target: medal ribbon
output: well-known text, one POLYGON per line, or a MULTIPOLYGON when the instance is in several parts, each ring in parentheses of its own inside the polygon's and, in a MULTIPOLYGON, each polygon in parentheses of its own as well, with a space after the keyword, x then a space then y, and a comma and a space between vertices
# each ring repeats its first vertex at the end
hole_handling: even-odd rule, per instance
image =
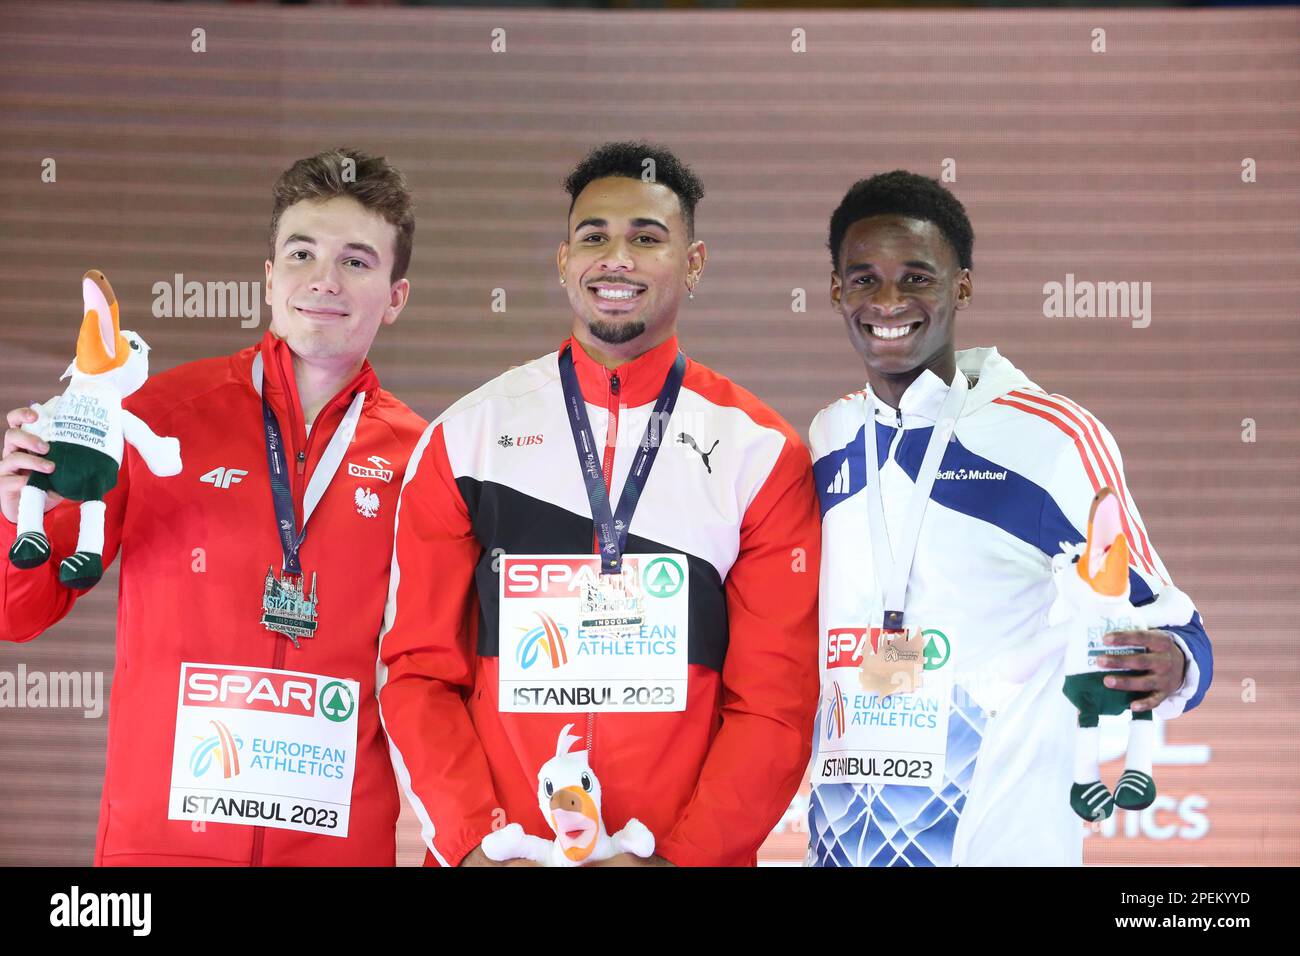
POLYGON ((335 474, 355 433, 365 396, 365 391, 357 393, 330 441, 308 484, 304 498, 303 528, 298 530, 282 435, 276 417, 263 394, 263 404, 266 447, 272 497, 283 555, 283 572, 297 576, 303 575, 298 555, 306 535, 309 518, 335 474))
POLYGON ((888 630, 902 630, 907 586, 919 538, 921 523, 944 452, 964 405, 969 386, 965 375, 958 369, 941 408, 926 449, 905 516, 897 553, 892 552, 885 522, 878 462, 874 398, 869 389, 865 404, 866 421, 865 446, 870 539, 877 580, 882 582, 884 605, 883 627, 888 630))
POLYGON ((682 385, 686 363, 684 355, 679 351, 656 401, 637 454, 623 487, 616 512, 612 512, 599 456, 575 370, 571 348, 568 344, 559 356, 560 375, 570 425, 600 547, 602 574, 620 573, 631 520, 656 457, 682 385))

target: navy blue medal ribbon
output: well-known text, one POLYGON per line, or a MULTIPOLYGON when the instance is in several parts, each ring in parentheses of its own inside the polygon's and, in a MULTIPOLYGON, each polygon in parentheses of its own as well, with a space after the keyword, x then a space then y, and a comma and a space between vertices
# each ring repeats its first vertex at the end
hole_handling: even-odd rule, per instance
POLYGON ((298 531, 282 435, 275 414, 263 395, 265 439, 272 497, 283 554, 282 572, 298 576, 302 575, 298 554, 306 535, 306 524, 298 531))
POLYGON ((623 487, 616 511, 612 512, 601 463, 601 456, 596 444, 576 373, 570 344, 559 355, 559 368, 564 397, 579 463, 582 472, 600 548, 602 574, 621 573, 630 524, 657 454, 682 385, 686 363, 684 355, 679 351, 656 401, 637 454, 623 487))

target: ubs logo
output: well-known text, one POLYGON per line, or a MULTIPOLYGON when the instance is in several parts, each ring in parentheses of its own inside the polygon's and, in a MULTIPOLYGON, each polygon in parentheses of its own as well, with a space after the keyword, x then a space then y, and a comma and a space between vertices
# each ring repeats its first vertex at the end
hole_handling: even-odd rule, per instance
POLYGON ((533 435, 524 435, 518 436, 502 435, 497 442, 502 448, 519 447, 525 447, 543 444, 544 439, 544 435, 540 434, 533 435))

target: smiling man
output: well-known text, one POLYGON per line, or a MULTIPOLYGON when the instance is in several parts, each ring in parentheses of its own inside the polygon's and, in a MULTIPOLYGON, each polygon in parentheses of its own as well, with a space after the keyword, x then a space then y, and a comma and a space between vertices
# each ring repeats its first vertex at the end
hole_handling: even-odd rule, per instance
MULTIPOLYGON (((95 859, 99 865, 393 865, 398 798, 374 699, 374 664, 385 597, 400 476, 426 422, 381 387, 366 357, 380 326, 394 323, 406 303, 414 221, 410 194, 400 173, 384 159, 336 149, 294 163, 275 183, 265 290, 273 321, 262 341, 233 355, 196 362, 154 376, 124 404, 161 433, 179 437, 184 469, 175 477, 157 479, 130 448, 106 502, 104 564, 121 554, 117 655, 110 708, 107 762, 95 859)), ((33 570, 3 568, 3 639, 29 641, 67 614, 80 594, 58 584, 59 559, 75 550, 78 509, 51 496, 45 522, 53 559, 33 570)), ((28 409, 10 412, 0 468, 0 533, 12 543, 19 495, 29 472, 51 473, 44 443, 21 427, 37 417, 28 409)))
POLYGON ((582 736, 574 745, 600 781, 604 827, 613 834, 637 818, 656 838, 653 857, 617 854, 610 864, 753 865, 757 849, 788 806, 806 767, 816 694, 816 589, 818 529, 808 454, 786 422, 747 392, 681 353, 676 336, 679 307, 700 281, 707 250, 694 235, 694 208, 704 191, 695 175, 664 148, 613 142, 594 150, 566 179, 571 208, 556 264, 572 310, 571 333, 557 351, 507 372, 459 401, 428 428, 411 460, 400 503, 391 593, 381 645, 381 710, 402 784, 423 827, 430 865, 487 865, 497 862, 483 838, 509 823, 539 837, 555 831, 569 861, 583 862, 597 842, 598 830, 564 828, 564 813, 583 793, 537 777, 568 724, 582 736))
MULTIPOLYGON (((855 183, 830 219, 831 300, 867 370, 867 389, 844 397, 819 413, 810 430, 824 542, 820 595, 822 683, 809 818, 812 865, 1060 865, 1081 863, 1083 827, 1078 816, 1107 817, 1114 806, 1098 801, 1071 806, 1097 767, 1076 754, 1076 712, 1063 694, 1065 649, 1045 627, 1054 597, 1052 557, 1084 537, 1093 498, 1105 485, 1118 493, 1130 554, 1130 595, 1156 629, 1106 634, 1115 652, 1101 658, 1101 667, 1124 670, 1105 685, 1130 694, 1133 719, 1171 718, 1201 703, 1211 681, 1212 651, 1199 615, 1160 562, 1126 487, 1119 450, 1106 428, 1078 404, 1040 389, 992 347, 955 351, 955 317, 972 302, 973 232, 961 203, 937 181, 899 170, 855 183)), ((1114 801, 1138 810, 1154 799, 1149 776, 1114 801)), ((1096 717, 1077 721, 1095 751, 1096 717)), ((1150 762, 1150 754, 1130 751, 1130 767, 1150 762)))

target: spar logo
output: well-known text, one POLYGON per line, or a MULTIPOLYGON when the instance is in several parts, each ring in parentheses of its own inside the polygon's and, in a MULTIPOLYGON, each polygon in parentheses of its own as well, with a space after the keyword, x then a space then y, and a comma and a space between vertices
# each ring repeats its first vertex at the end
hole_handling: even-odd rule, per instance
POLYGON ((199 742, 190 756, 189 766, 192 774, 196 777, 205 776, 213 766, 220 766, 224 779, 230 779, 240 773, 240 765, 238 751, 243 745, 243 740, 232 733, 222 721, 210 720, 215 734, 206 738, 196 737, 199 742))
POLYGON ((316 716, 317 680, 310 675, 282 672, 250 670, 212 665, 197 665, 185 664, 182 701, 186 705, 261 711, 311 717, 316 716))
POLYGON ((542 655, 546 656, 551 668, 555 669, 568 662, 567 650, 565 640, 568 635, 568 629, 560 626, 550 617, 540 612, 534 612, 542 623, 524 635, 517 646, 516 657, 521 669, 527 670, 539 661, 542 655))
POLYGON ((670 598, 680 590, 685 580, 685 575, 680 565, 670 558, 663 557, 652 560, 646 567, 643 573, 643 585, 647 594, 656 598, 670 598))
POLYGON ((597 585, 599 580, 599 557, 558 557, 541 560, 505 557, 502 571, 504 597, 571 598, 580 595, 583 587, 597 585))
POLYGON ((319 700, 321 713, 329 720, 333 722, 344 722, 354 713, 356 704, 354 695, 348 685, 340 681, 331 681, 321 689, 319 700))
MULTIPOLYGON (((865 653, 877 654, 879 650, 880 637, 885 631, 881 628, 846 627, 842 628, 829 628, 827 632, 826 668, 861 667, 865 653)), ((948 662, 951 652, 951 641, 941 630, 927 629, 921 632, 924 639, 923 654, 925 671, 938 670, 948 662)))
POLYGON ((924 670, 931 671, 939 669, 948 662, 951 652, 951 644, 948 638, 943 632, 936 629, 922 630, 922 635, 925 639, 923 655, 924 659, 924 670))
POLYGON ((837 681, 832 682, 833 693, 827 702, 823 722, 826 727, 826 740, 839 739, 844 736, 846 721, 845 713, 846 705, 846 697, 837 681))

